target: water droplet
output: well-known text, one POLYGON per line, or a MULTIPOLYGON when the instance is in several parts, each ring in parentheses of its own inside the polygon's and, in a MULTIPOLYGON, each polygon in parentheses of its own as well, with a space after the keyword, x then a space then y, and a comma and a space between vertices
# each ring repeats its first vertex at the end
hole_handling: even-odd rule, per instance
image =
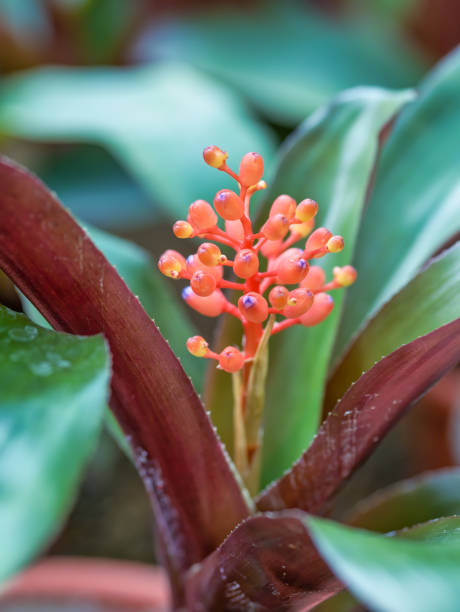
POLYGON ((71 363, 67 360, 61 357, 59 354, 51 352, 47 352, 46 355, 47 360, 53 365, 58 368, 67 368, 71 366, 71 363))
POLYGON ((53 367, 48 361, 39 362, 30 364, 29 367, 32 372, 38 376, 42 376, 45 377, 51 375, 53 372, 53 367))
POLYGON ((37 337, 38 333, 37 328, 27 325, 22 328, 13 328, 9 330, 8 334, 10 338, 16 341, 25 342, 31 341, 37 337))
POLYGON ((29 353, 25 350, 17 350, 10 354, 10 360, 16 363, 27 360, 29 353))

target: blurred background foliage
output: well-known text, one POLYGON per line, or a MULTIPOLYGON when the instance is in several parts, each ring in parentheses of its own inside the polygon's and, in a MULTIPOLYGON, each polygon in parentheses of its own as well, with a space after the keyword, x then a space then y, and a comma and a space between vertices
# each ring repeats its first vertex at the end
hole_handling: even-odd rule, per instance
MULTIPOLYGON (((433 64, 460 42, 460 5, 457 0, 381 0, 227 1, 21 0, 0 0, 0 150, 35 171, 81 220, 130 239, 147 248, 155 258, 167 245, 179 248, 168 227, 196 197, 211 198, 216 189, 226 185, 225 177, 208 171, 201 159, 201 150, 210 143, 223 146, 234 160, 248 150, 257 150, 266 158, 269 181, 279 145, 301 121, 339 90, 359 85, 374 85, 397 89, 413 87, 433 64)), ((140 482, 131 465, 109 436, 104 435, 70 520, 50 552, 107 556, 152 560, 150 510, 140 482)), ((438 410, 435 418, 430 410, 426 399, 416 422, 412 412, 383 443, 366 473, 342 494, 347 503, 370 489, 386 483, 431 467, 441 467, 456 461, 444 447, 448 408, 438 410), (400 474, 388 473, 379 457, 402 450, 400 474), (431 431, 430 447, 441 441, 437 452, 421 452, 414 439, 426 440, 426 431, 431 431)), ((0 275, 0 302, 21 308, 7 279, 0 275)))

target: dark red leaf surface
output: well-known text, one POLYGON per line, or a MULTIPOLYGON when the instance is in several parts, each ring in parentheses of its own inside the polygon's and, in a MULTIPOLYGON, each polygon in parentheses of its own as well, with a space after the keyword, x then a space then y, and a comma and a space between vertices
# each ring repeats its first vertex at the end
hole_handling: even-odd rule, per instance
POLYGON ((278 510, 286 508, 298 508, 313 513, 325 512, 332 497, 362 461, 366 459, 382 438, 404 411, 429 389, 439 378, 460 360, 460 318, 446 325, 401 347, 380 361, 353 384, 321 426, 310 447, 285 475, 260 494, 257 504, 260 510, 278 510))
POLYGON ((206 413, 181 365, 137 299, 84 231, 39 180, 3 157, 0 161, 0 266, 56 329, 77 334, 89 335, 102 332, 109 342, 113 360, 113 372, 111 406, 134 450, 139 470, 151 497, 173 578, 180 592, 180 576, 192 564, 201 560, 218 546, 235 525, 248 515, 247 506, 206 413))
POLYGON ((318 554, 308 534, 304 513, 296 510, 255 516, 245 521, 227 538, 223 544, 198 567, 192 568, 187 586, 187 610, 194 612, 247 612, 261 612, 272 610, 280 612, 309 610, 319 603, 342 589, 341 583, 336 579, 318 554))

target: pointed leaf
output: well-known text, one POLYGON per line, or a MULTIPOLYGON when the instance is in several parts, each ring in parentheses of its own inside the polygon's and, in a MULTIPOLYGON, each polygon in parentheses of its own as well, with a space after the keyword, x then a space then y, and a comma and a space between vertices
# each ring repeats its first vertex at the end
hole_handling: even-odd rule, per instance
POLYGON ((184 216, 187 204, 197 198, 211 198, 222 185, 222 173, 213 171, 202 162, 201 151, 210 144, 218 143, 237 159, 249 150, 258 150, 269 161, 273 153, 273 137, 266 127, 255 121, 241 102, 231 91, 191 69, 177 65, 122 69, 108 68, 46 68, 26 72, 3 81, 0 102, 0 134, 37 141, 80 142, 103 145, 119 159, 168 215, 184 216))
POLYGON ((0 567, 0 583, 19 569, 43 548, 56 532, 69 509, 77 490, 82 471, 96 442, 108 396, 110 376, 110 363, 107 348, 102 337, 80 337, 44 330, 22 315, 0 306, 0 538, 1 544, 0 567))
POLYGON ((355 265, 359 272, 359 281, 349 291, 335 351, 337 358, 366 321, 380 306, 405 285, 422 265, 447 239, 460 229, 459 205, 460 201, 460 148, 457 143, 460 126, 460 48, 445 59, 421 85, 417 99, 402 111, 388 140, 384 145, 377 169, 374 187, 358 239, 355 265))
POLYGON ((200 401, 178 361, 148 315, 114 269, 97 249, 86 234, 45 187, 26 171, 3 159, 0 163, 0 265, 29 299, 37 306, 55 328, 85 334, 103 332, 109 343, 113 358, 112 398, 110 404, 133 448, 139 470, 150 495, 169 555, 177 596, 180 601, 180 574, 193 563, 200 560, 220 543, 224 537, 249 512, 243 495, 200 401))
POLYGON ((187 586, 187 597, 188 609, 199 612, 231 610, 235 612, 276 610, 280 612, 308 610, 343 588, 321 559, 313 546, 306 527, 306 514, 296 511, 287 511, 251 517, 236 528, 218 549, 201 564, 191 570, 187 586))
POLYGON ((440 516, 460 515, 460 468, 455 468, 428 472, 416 477, 399 482, 377 492, 361 502, 354 508, 347 520, 351 525, 374 531, 385 532, 397 530, 433 519, 440 516))
POLYGON ((342 526, 331 521, 309 518, 308 523, 312 537, 322 556, 333 570, 359 599, 378 612, 431 612, 436 609, 445 612, 457 612, 460 595, 460 583, 458 579, 458 569, 460 562, 460 517, 451 517, 419 526, 413 530, 399 533, 397 538, 342 526))
POLYGON ((384 306, 367 325, 352 344, 333 373, 328 383, 325 401, 324 414, 328 413, 350 385, 365 371, 381 358, 406 343, 460 317, 460 242, 432 261, 428 267, 419 274, 384 306))
POLYGON ((295 507, 314 513, 320 513, 324 511, 328 502, 362 461, 366 459, 381 439, 406 409, 428 390, 445 373, 460 361, 460 318, 400 348, 380 361, 352 386, 323 423, 309 448, 304 454, 282 478, 259 495, 258 506, 260 510, 275 510, 295 507))

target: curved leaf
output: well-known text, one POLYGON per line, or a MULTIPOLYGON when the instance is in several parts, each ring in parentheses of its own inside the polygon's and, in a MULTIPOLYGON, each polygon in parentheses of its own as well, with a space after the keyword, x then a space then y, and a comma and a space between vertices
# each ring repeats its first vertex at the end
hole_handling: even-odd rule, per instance
POLYGON ((376 174, 375 184, 357 241, 357 249, 354 263, 359 273, 359 281, 349 291, 335 349, 336 358, 340 355, 368 318, 406 283, 430 256, 451 236, 460 229, 460 176, 458 170, 460 163, 460 148, 457 143, 460 126, 460 49, 448 56, 422 84, 417 99, 405 108, 398 118, 389 138, 383 147, 376 174))
POLYGON ((268 129, 253 119, 238 98, 230 91, 191 69, 177 65, 163 65, 153 67, 117 69, 113 68, 45 68, 27 72, 3 80, 0 98, 0 133, 8 136, 41 141, 98 143, 109 149, 156 200, 166 214, 184 216, 187 204, 197 198, 211 198, 222 186, 222 173, 213 171, 203 163, 201 152, 207 145, 217 143, 237 158, 250 150, 258 150, 269 162, 273 152, 273 138, 268 129))
POLYGON ((458 569, 460 562, 460 517, 451 517, 425 524, 390 537, 343 526, 323 519, 311 518, 307 520, 312 538, 324 559, 355 595, 374 610, 381 612, 431 612, 436 609, 445 612, 457 612, 460 595, 460 583, 458 579, 458 569))
POLYGON ((138 44, 138 53, 141 57, 170 58, 186 61, 221 78, 248 97, 250 101, 275 121, 285 124, 296 124, 340 90, 358 85, 376 85, 398 88, 414 85, 422 73, 421 63, 406 45, 402 45, 395 32, 373 27, 370 23, 356 23, 343 18, 338 22, 326 19, 319 12, 292 0, 263 2, 253 6, 244 5, 241 9, 228 6, 180 17, 159 24, 138 44))
POLYGON ((460 316, 460 242, 434 260, 380 310, 359 335, 350 347, 329 380, 326 393, 324 413, 332 409, 339 398, 345 393, 346 389, 377 361, 402 345, 410 342, 419 336, 426 334, 460 316))
POLYGON ((0 306, 0 537, 1 545, 0 566, 0 582, 5 580, 38 553, 55 533, 69 509, 77 490, 82 470, 96 442, 108 396, 110 376, 110 362, 103 338, 73 336, 42 329, 22 315, 0 306))
POLYGON ((200 401, 178 361, 148 315, 117 273, 78 225, 46 188, 36 178, 4 159, 0 163, 0 266, 55 328, 77 333, 104 333, 109 343, 113 358, 113 370, 111 406, 132 446, 140 473, 149 492, 164 541, 178 601, 181 596, 181 576, 187 568, 213 550, 237 523, 247 516, 248 510, 244 497, 200 401))
POLYGON ((416 477, 399 482, 377 492, 361 502, 355 507, 346 522, 351 525, 374 531, 385 532, 397 530, 433 519, 440 516, 460 515, 460 468, 452 468, 425 473, 416 477))
POLYGON ((236 528, 217 550, 202 563, 191 571, 187 585, 187 609, 196 612, 222 611, 245 612, 250 609, 259 612, 274 610, 281 612, 309 610, 341 589, 341 585, 331 573, 316 551, 309 536, 304 512, 286 511, 251 517, 236 528))
POLYGON ((257 504, 260 510, 276 510, 295 507, 314 513, 324 512, 328 502, 362 461, 366 459, 381 439, 406 409, 428 390, 436 381, 460 360, 460 318, 400 348, 381 360, 352 386, 321 426, 310 447, 283 477, 260 494, 257 504))

